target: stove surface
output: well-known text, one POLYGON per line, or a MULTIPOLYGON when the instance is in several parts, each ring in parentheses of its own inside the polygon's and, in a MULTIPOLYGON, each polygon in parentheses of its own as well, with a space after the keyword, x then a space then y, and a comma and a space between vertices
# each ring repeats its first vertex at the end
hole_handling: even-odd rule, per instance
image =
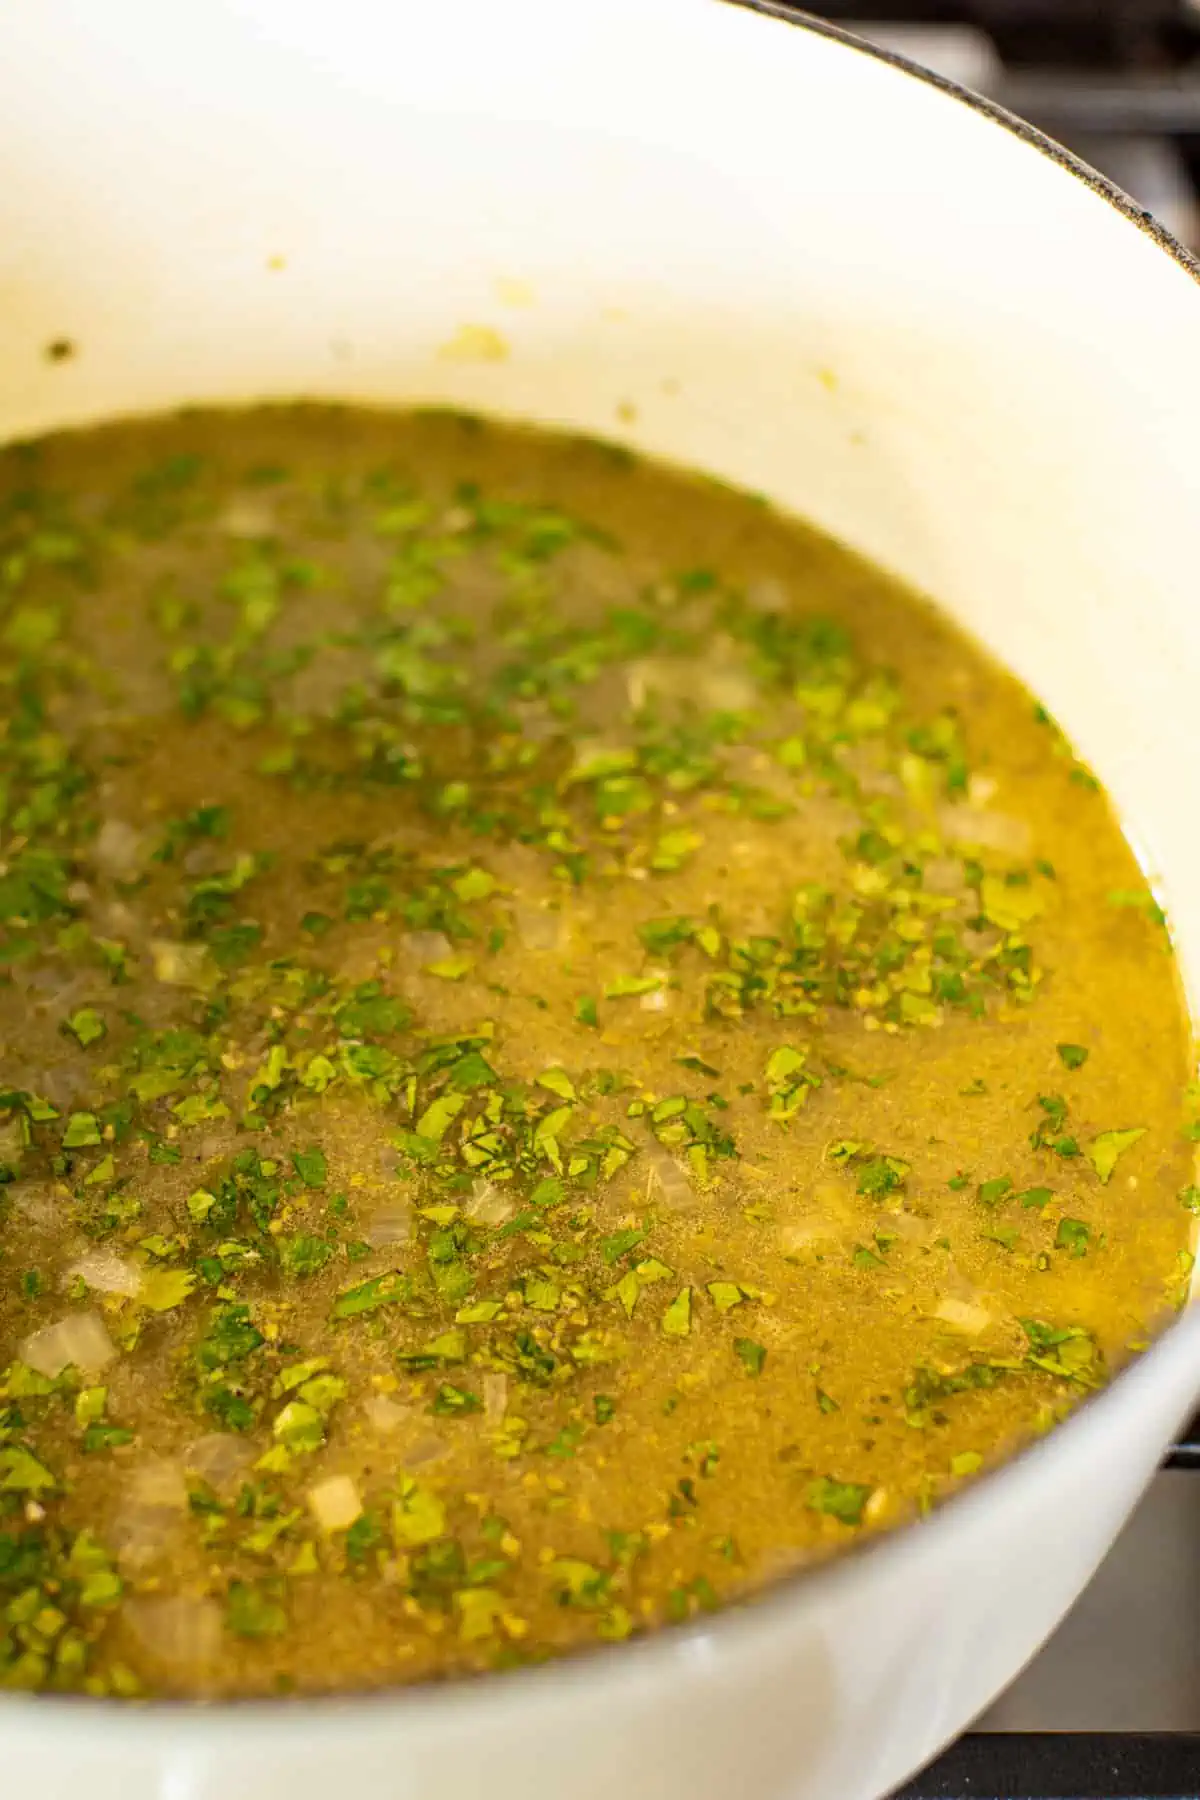
POLYGON ((810 8, 964 86, 978 90, 1041 127, 1128 191, 1182 241, 1200 250, 1200 0, 827 0, 810 8))

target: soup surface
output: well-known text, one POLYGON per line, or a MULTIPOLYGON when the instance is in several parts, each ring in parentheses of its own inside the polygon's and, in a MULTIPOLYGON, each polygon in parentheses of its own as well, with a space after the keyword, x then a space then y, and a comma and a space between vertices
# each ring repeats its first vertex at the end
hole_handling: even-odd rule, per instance
POLYGON ((1188 1035, 1163 922, 1098 787, 1027 693, 909 593, 826 538, 747 497, 593 444, 454 418, 301 407, 192 415, 65 436, 0 455, 0 1176, 0 1684, 112 1694, 248 1694, 363 1687, 507 1665, 685 1618, 924 1512, 1102 1384, 1180 1301, 1189 1273, 1188 1035))

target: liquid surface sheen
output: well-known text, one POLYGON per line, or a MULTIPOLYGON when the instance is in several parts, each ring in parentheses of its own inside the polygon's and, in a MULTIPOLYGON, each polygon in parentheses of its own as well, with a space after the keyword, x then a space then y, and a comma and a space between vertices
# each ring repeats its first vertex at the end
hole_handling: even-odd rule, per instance
POLYGON ((118 1695, 246 1695, 361 1688, 515 1664, 684 1619, 924 1513, 1099 1387, 1180 1304, 1190 1269, 1189 1038, 1164 924, 1099 788, 1031 697, 922 603, 825 537, 747 497, 596 444, 447 417, 301 407, 189 415, 65 436, 0 454, 0 1176, 0 1684, 118 1695))

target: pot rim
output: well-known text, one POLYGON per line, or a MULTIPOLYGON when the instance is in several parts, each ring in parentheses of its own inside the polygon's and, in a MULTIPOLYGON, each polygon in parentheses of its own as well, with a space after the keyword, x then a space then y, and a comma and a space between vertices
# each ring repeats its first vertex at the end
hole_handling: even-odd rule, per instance
MULTIPOLYGON (((461 1676, 443 1683, 419 1683, 292 1695, 205 1700, 169 1698, 132 1702, 78 1694, 0 1692, 0 1734, 18 1724, 62 1726, 70 1720, 112 1744, 123 1735, 133 1745, 185 1753, 201 1741, 212 1742, 214 1725, 224 1738, 285 1732, 294 1744, 310 1727, 352 1736, 366 1726, 396 1728, 415 1714, 461 1721, 494 1706, 508 1706, 514 1693, 549 1698, 555 1686, 566 1693, 590 1681, 596 1668, 633 1680, 667 1672, 671 1663, 703 1664, 708 1640, 718 1636, 727 1654, 736 1652, 735 1637, 767 1630, 800 1593, 829 1595, 864 1569, 906 1555, 921 1521, 912 1522, 858 1541, 824 1562, 777 1577, 764 1588, 715 1610, 623 1642, 600 1642, 541 1664, 461 1676)), ((1040 129, 972 89, 787 0, 717 0, 728 5, 833 42, 937 90, 1021 140, 1097 194, 1200 285, 1200 259, 1114 183, 1040 129)), ((1139 1379, 1148 1381, 1171 1341, 1195 1338, 1194 1365, 1200 1369, 1200 1302, 1193 1298, 1184 1315, 1166 1324, 1146 1353, 1120 1371, 1106 1388, 1085 1398, 1049 1436, 1024 1445, 938 1506, 936 1520, 966 1516, 1001 1485, 1037 1464, 1066 1431, 1073 1432, 1139 1379)))

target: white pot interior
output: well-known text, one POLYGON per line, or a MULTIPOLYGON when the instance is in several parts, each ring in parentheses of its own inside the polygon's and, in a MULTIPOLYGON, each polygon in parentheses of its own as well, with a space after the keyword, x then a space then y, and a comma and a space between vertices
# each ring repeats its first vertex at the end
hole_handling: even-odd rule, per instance
MULTIPOLYGON (((0 438, 185 402, 306 394, 381 402, 435 402, 550 420, 618 439, 752 487, 818 522, 927 590, 1038 691, 1114 793, 1171 911, 1185 971, 1200 971, 1200 840, 1189 814, 1200 659, 1200 457, 1200 288, 1196 276, 1068 170, 979 111, 837 41, 713 0, 339 0, 43 1, 0 14, 0 438), (72 341, 69 360, 46 358, 53 339, 72 341)), ((1176 1358, 1172 1387, 1131 1424, 1125 1473, 1036 1607, 1001 1630, 980 1669, 907 1728, 898 1712, 868 1757, 838 1762, 839 1800, 873 1792, 965 1719, 1020 1662, 1083 1580, 1187 1398, 1190 1371, 1176 1358)), ((402 1777, 383 1757, 361 1792, 466 1795, 465 1775, 402 1777)), ((227 1766, 185 1758, 173 1795, 241 1794, 227 1766)), ((163 1762, 146 1750, 128 1790, 114 1761, 95 1793, 165 1794, 163 1762)), ((822 1792, 769 1756, 746 1793, 822 1792)), ((52 1779, 28 1762, 27 1800, 69 1791, 66 1761, 52 1779)), ((496 1773, 499 1800, 524 1791, 517 1751, 496 1773)), ((881 1642, 871 1706, 886 1713, 889 1662, 881 1642)), ((280 1794, 268 1755, 253 1791, 280 1794)), ((675 1794, 666 1762, 643 1792, 675 1794)), ((608 1784, 629 1777, 624 1753, 606 1764, 608 1784)), ((336 1778, 337 1761, 316 1759, 310 1779, 336 1778)))

